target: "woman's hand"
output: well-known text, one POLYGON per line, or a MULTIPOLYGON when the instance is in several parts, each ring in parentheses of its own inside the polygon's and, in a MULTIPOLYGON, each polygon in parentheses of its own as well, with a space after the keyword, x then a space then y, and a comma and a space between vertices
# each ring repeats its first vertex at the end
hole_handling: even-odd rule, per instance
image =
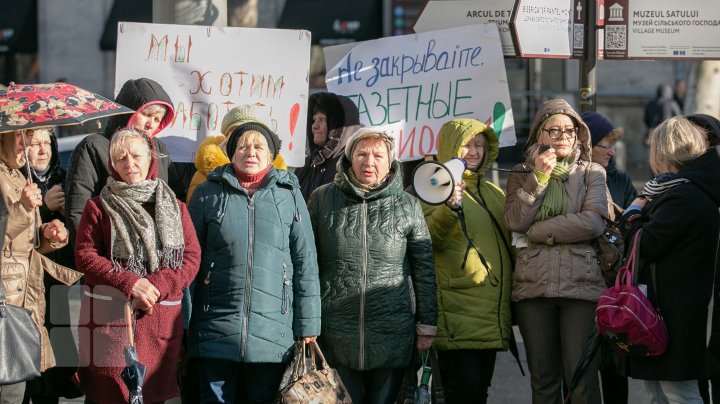
POLYGON ((42 230, 43 236, 45 238, 51 243, 63 243, 67 241, 68 236, 68 232, 63 223, 56 219, 55 219, 45 225, 42 230))
POLYGON ((58 184, 49 189, 45 195, 44 201, 46 205, 50 211, 59 211, 63 214, 64 208, 65 195, 61 186, 58 184))
POLYGON ((132 302, 136 300, 135 307, 145 311, 152 309, 157 300, 160 296, 160 291, 145 278, 140 278, 133 286, 131 292, 132 302))
POLYGON ((453 192, 451 196, 447 201, 447 205, 452 209, 456 209, 461 207, 462 200, 464 196, 464 191, 466 187, 463 181, 458 184, 455 184, 453 192))
POLYGON ((33 183, 28 183, 23 189, 21 193, 20 202, 27 212, 31 212, 38 206, 42 206, 42 199, 41 192, 37 185, 33 183))
POLYGON ((540 149, 539 147, 535 153, 535 157, 534 161, 535 165, 535 170, 546 173, 546 174, 550 175, 554 168, 557 163, 557 159, 554 148, 550 147, 550 148, 542 153, 539 153, 540 149))
POLYGON ((417 341, 416 346, 418 350, 426 350, 431 348, 433 343, 434 343, 435 337, 436 336, 432 336, 418 335, 417 337, 417 341))
POLYGON ((153 306, 149 306, 145 305, 142 301, 136 298, 132 298, 130 302, 130 305, 133 310, 141 310, 145 312, 146 314, 151 315, 153 311, 153 306))
POLYGON ((317 340, 317 336, 308 336, 304 337, 301 337, 303 340, 305 344, 309 344, 316 341, 317 340))

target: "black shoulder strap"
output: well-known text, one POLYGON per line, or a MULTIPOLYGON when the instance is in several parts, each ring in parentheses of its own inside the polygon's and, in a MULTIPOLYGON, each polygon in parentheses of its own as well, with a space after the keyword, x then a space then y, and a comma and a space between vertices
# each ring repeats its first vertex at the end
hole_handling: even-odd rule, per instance
POLYGON ((485 210, 493 223, 496 230, 510 258, 511 262, 511 266, 514 270, 515 264, 511 248, 503 230, 497 219, 494 216, 489 210, 483 200, 478 196, 466 189, 465 192, 477 203, 485 210))

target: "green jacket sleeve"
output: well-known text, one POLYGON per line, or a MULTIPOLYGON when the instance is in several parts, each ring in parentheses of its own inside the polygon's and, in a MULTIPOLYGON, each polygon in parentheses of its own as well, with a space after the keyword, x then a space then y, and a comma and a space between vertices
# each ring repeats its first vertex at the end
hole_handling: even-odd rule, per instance
POLYGON ((437 326, 437 303, 434 259, 431 238, 418 200, 408 194, 406 200, 411 206, 410 216, 412 227, 407 237, 407 252, 411 267, 411 273, 416 294, 417 308, 416 320, 419 324, 437 326))

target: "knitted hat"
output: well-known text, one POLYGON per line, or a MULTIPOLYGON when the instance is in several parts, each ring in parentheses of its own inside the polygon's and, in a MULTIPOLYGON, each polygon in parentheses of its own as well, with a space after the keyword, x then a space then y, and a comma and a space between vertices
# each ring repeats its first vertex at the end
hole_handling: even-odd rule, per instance
POLYGON ((235 128, 247 122, 254 122, 263 123, 257 118, 254 105, 240 105, 230 110, 224 117, 221 124, 221 132, 224 136, 228 137, 235 128))
POLYGON ((345 146, 345 155, 348 161, 352 161, 352 155, 355 147, 360 140, 370 137, 374 134, 378 134, 380 138, 385 142, 388 148, 388 152, 389 162, 391 163, 395 158, 396 151, 394 138, 389 135, 384 131, 377 128, 369 127, 362 127, 357 130, 349 137, 345 146))
POLYGON ((708 136, 710 143, 711 147, 717 146, 720 142, 720 121, 712 116, 705 114, 695 114, 685 117, 693 123, 703 128, 706 132, 708 136))
POLYGON ((612 123, 606 118, 600 114, 595 112, 585 112, 581 114, 581 119, 585 122, 590 132, 591 138, 591 143, 594 148, 602 139, 615 129, 612 123))
POLYGON ((259 121, 250 122, 244 123, 234 129, 228 138, 227 149, 228 156, 233 156, 236 150, 239 139, 244 134, 249 131, 258 131, 264 136, 266 140, 271 153, 271 161, 277 157, 281 147, 281 141, 275 133, 259 121))

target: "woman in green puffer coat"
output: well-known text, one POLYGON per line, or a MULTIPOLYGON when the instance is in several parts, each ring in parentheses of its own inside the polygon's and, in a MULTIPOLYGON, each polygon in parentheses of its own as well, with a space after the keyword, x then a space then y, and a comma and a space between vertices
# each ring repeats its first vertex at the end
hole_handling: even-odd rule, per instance
POLYGON ((445 162, 453 158, 462 158, 467 165, 462 177, 463 183, 456 186, 455 192, 445 204, 434 206, 424 205, 425 216, 432 238, 435 261, 438 293, 438 334, 434 344, 438 350, 447 403, 485 403, 493 374, 497 350, 508 350, 511 333, 510 297, 512 281, 512 271, 509 232, 505 229, 503 217, 505 197, 502 191, 484 178, 484 172, 492 166, 498 155, 498 138, 490 127, 474 119, 456 119, 444 124, 439 133, 438 161, 445 162), (467 235, 461 227, 462 217, 466 223, 467 235))
POLYGON ((408 366, 414 349, 430 349, 436 330, 437 312, 434 269, 431 242, 418 200, 403 190, 399 162, 394 159, 394 143, 392 138, 374 128, 361 128, 348 139, 344 154, 338 162, 334 183, 324 185, 314 191, 308 204, 317 244, 322 304, 322 336, 319 341, 331 365, 335 365, 354 403, 394 403, 404 367, 408 366))

